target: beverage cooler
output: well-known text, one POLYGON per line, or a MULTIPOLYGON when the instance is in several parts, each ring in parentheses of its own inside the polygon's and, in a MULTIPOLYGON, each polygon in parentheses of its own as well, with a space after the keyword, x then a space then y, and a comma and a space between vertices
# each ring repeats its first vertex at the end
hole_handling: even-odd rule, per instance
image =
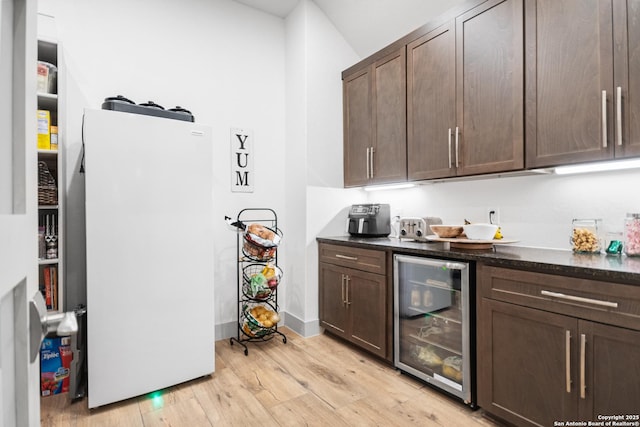
POLYGON ((473 300, 469 290, 470 271, 468 263, 402 255, 394 255, 394 363, 397 368, 449 393, 459 398, 471 407, 475 407, 475 393, 471 384, 475 382, 472 359, 471 307, 473 300))

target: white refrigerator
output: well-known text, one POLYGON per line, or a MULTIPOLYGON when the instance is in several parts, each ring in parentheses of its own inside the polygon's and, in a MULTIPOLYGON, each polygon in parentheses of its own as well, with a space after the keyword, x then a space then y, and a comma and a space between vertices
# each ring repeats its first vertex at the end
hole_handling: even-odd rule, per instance
POLYGON ((214 270, 212 139, 210 127, 190 122, 108 110, 85 110, 83 126, 86 212, 87 322, 87 359, 88 407, 92 408, 152 392, 214 372, 214 270))

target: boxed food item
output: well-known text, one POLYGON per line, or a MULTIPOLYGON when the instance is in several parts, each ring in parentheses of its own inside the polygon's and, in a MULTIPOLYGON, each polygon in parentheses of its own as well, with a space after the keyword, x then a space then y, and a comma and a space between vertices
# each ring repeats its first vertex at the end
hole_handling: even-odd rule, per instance
POLYGON ((38 61, 37 66, 37 91, 41 93, 47 93, 48 89, 49 69, 48 64, 42 61, 38 61))
POLYGON ((41 396, 48 396, 68 392, 69 388, 69 380, 71 362, 73 358, 72 351, 70 346, 71 337, 63 337, 45 338, 42 343, 40 352, 41 388, 41 396))
POLYGON ((57 126, 50 125, 50 149, 56 151, 57 151, 58 147, 58 130, 57 126))
POLYGON ((46 62, 42 61, 38 61, 37 66, 37 91, 40 93, 56 93, 57 73, 57 67, 53 64, 46 62))
POLYGON ((51 148, 50 139, 50 112, 46 110, 37 110, 37 149, 48 150, 51 148))

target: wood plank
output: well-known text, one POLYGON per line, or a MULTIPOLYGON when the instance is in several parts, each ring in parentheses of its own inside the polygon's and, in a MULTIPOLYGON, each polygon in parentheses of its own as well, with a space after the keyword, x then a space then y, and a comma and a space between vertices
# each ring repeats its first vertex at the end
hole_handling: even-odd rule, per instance
POLYGON ((218 425, 231 426, 275 425, 286 426, 320 426, 383 425, 388 426, 433 425, 491 427, 500 425, 483 417, 483 410, 475 411, 407 375, 401 374, 383 360, 372 356, 354 346, 327 334, 304 338, 285 328, 280 328, 288 336, 286 345, 278 337, 266 343, 249 343, 249 355, 245 356, 242 347, 236 344, 231 346, 228 339, 216 341, 216 372, 212 375, 162 390, 161 399, 155 401, 146 395, 88 411, 86 398, 72 404, 66 394, 42 399, 41 410, 42 427, 82 426, 121 426, 142 427, 168 425, 181 427, 218 425))
POLYGON ((274 418, 278 420, 279 424, 284 427, 313 426, 321 427, 326 426, 338 427, 343 426, 347 427, 354 425, 349 423, 340 416, 328 405, 312 393, 308 393, 286 402, 284 402, 269 409, 274 418))
POLYGON ((193 397, 192 398, 175 403, 147 413, 143 414, 144 427, 181 426, 193 426, 204 427, 213 425, 197 399, 193 397))
MULTIPOLYGON (((137 399, 134 398, 102 407, 96 408, 78 415, 76 425, 78 427, 109 427, 113 426, 124 427, 144 427, 142 416, 140 412, 137 399)), ((83 405, 87 408, 87 401, 85 398, 83 405)))
POLYGON ((140 413, 143 414, 174 405, 193 398, 194 394, 192 388, 192 384, 202 380, 195 380, 189 382, 165 389, 139 397, 138 402, 140 413))
MULTIPOLYGON (((276 421, 269 416, 265 407, 255 398, 251 386, 242 381, 231 368, 225 368, 214 374, 211 381, 204 382, 194 387, 194 394, 213 425, 260 425, 264 424, 277 425, 276 421)), ((240 357, 245 357, 242 353, 238 353, 240 357)))

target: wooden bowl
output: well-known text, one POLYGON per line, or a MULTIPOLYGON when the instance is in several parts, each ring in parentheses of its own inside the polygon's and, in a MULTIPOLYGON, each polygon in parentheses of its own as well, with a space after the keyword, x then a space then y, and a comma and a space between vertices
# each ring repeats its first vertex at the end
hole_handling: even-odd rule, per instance
POLYGON ((440 238, 454 238, 462 234, 463 230, 463 226, 451 225, 430 225, 431 230, 440 238))

